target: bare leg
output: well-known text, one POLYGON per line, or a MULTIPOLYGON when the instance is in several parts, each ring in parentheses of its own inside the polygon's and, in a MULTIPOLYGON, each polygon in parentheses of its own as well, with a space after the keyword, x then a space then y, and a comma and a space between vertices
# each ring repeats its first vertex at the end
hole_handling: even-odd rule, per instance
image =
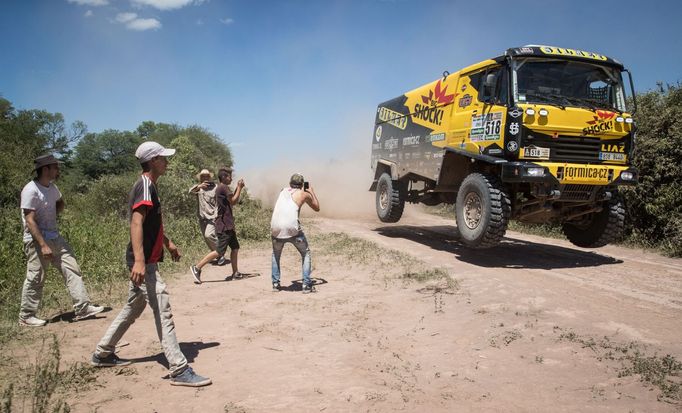
POLYGON ((214 251, 213 251, 209 253, 196 264, 196 267, 200 270, 207 264, 213 260, 219 257, 219 256, 218 252, 214 251))
POLYGON ((238 270, 238 253, 239 249, 232 249, 231 252, 230 257, 233 274, 237 272, 238 270))

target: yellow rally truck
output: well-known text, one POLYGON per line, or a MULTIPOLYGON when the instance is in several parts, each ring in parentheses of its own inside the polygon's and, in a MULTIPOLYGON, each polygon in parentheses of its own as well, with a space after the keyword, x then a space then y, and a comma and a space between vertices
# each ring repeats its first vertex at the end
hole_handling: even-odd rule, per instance
POLYGON ((509 218, 530 223, 559 222, 569 240, 579 247, 599 247, 617 239, 623 231, 624 209, 617 187, 637 184, 637 171, 629 165, 635 138, 635 123, 626 109, 626 94, 623 73, 627 73, 634 108, 634 88, 631 75, 620 62, 600 54, 565 48, 533 45, 509 49, 501 56, 472 65, 454 73, 445 72, 441 78, 379 105, 376 114, 371 156, 374 179, 369 191, 376 191, 376 209, 381 222, 397 222, 402 214, 405 202, 435 205, 443 203, 455 204, 456 223, 463 243, 469 247, 482 248, 495 246, 505 234, 509 218))

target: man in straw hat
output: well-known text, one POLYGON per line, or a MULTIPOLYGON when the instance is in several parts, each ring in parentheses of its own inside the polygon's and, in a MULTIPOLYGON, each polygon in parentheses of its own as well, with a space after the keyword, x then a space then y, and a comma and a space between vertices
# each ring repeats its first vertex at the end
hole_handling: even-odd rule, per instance
MULTIPOLYGON (((205 242, 211 251, 216 250, 217 242, 217 238, 215 228, 215 220, 217 216, 216 191, 217 186, 213 179, 213 174, 207 169, 203 169, 196 175, 198 182, 189 189, 189 193, 197 195, 198 201, 198 207, 197 211, 201 232, 205 242)), ((225 265, 226 259, 222 256, 213 262, 218 265, 225 265)))
POLYGON ((47 267, 50 262, 60 270, 73 303, 76 321, 91 317, 103 311, 104 307, 91 305, 89 297, 83 282, 80 268, 69 243, 60 235, 57 224, 57 215, 66 207, 61 194, 54 182, 60 175, 60 162, 52 154, 37 157, 34 161, 37 177, 25 185, 21 193, 20 206, 22 213, 24 252, 27 258, 26 278, 23 285, 19 318, 19 324, 23 326, 37 327, 44 326, 48 321, 36 317, 42 294, 47 267))
POLYGON ((115 354, 116 345, 128 329, 141 314, 148 302, 153 312, 156 328, 170 371, 170 385, 199 387, 211 384, 211 380, 195 373, 182 352, 178 343, 166 283, 161 279, 157 264, 163 261, 165 246, 174 261, 180 260, 180 254, 176 246, 165 234, 162 220, 161 207, 156 184, 161 175, 165 174, 168 162, 167 158, 175 153, 175 149, 168 149, 153 141, 146 141, 137 148, 135 155, 141 164, 143 172, 129 193, 130 233, 131 240, 127 247, 126 258, 130 273, 129 296, 126 304, 100 340, 91 359, 91 364, 98 367, 119 367, 131 364, 130 360, 120 358, 115 354))

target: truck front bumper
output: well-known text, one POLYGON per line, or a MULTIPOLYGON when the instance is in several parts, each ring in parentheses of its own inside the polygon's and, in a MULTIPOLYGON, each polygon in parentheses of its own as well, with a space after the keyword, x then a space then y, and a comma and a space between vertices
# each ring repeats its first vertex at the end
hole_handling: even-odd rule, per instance
POLYGON ((636 185, 638 178, 638 172, 636 168, 616 165, 593 165, 547 162, 509 162, 502 165, 501 178, 503 182, 514 183, 518 182, 537 183, 544 183, 553 186, 569 184, 606 186, 617 185, 636 185))

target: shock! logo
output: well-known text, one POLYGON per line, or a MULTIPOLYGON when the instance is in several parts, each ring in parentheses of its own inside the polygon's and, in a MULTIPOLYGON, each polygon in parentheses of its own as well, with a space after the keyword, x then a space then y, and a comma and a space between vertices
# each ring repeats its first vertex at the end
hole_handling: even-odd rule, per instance
POLYGON ((616 113, 600 110, 596 110, 596 116, 593 116, 593 120, 587 121, 588 127, 583 128, 583 135, 598 135, 612 130, 614 125, 613 124, 613 119, 616 113))
POLYGON ((413 118, 418 119, 437 125, 441 125, 444 112, 444 110, 438 107, 452 103, 457 93, 448 95, 447 90, 448 86, 442 87, 441 79, 435 85, 434 89, 430 90, 428 96, 421 95, 421 103, 416 103, 414 109, 413 118))

